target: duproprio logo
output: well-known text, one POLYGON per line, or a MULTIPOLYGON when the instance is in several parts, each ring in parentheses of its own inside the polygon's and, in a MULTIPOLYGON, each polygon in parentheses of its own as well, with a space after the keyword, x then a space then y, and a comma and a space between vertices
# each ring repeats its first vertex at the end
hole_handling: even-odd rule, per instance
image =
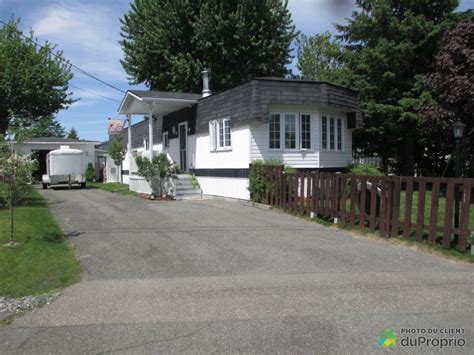
POLYGON ((379 346, 385 349, 386 350, 392 351, 395 347, 398 336, 397 335, 392 329, 387 328, 386 327, 379 338, 379 346))

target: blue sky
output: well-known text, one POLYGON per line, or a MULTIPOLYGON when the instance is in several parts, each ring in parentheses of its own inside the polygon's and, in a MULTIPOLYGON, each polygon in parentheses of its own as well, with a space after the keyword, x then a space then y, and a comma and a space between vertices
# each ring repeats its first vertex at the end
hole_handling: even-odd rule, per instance
MULTIPOLYGON (((118 43, 120 36, 120 19, 129 9, 129 0, 0 0, 0 19, 6 21, 13 14, 22 19, 21 26, 22 30, 34 29, 40 43, 47 40, 58 45, 58 49, 63 50, 64 56, 81 68, 124 90, 131 88, 119 61, 122 57, 121 47, 118 43)), ((68 109, 58 113, 57 118, 66 129, 73 127, 77 129, 80 137, 84 139, 101 140, 107 139, 107 117, 118 117, 116 113, 122 94, 79 73, 76 72, 71 84, 86 91, 71 87, 74 97, 81 99, 68 109), (108 97, 113 100, 100 98, 90 92, 108 97)), ((297 29, 306 34, 320 33, 326 31, 334 32, 333 23, 342 23, 355 7, 353 0, 289 0, 289 6, 297 29)), ((474 7, 474 0, 461 0, 460 10, 465 10, 474 7)), ((144 88, 144 86, 135 86, 135 88, 144 88)), ((133 119, 139 121, 140 116, 133 119)))

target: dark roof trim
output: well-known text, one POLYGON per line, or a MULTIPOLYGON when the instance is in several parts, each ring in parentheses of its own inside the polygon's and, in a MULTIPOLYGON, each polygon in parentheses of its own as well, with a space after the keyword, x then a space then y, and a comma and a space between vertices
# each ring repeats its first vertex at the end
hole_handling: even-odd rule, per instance
POLYGON ((355 93, 358 93, 358 91, 344 86, 331 83, 323 81, 312 80, 306 79, 292 79, 276 77, 259 77, 252 80, 272 81, 285 82, 298 83, 302 83, 317 84, 321 85, 323 84, 351 91, 355 93))
POLYGON ((130 90, 128 91, 139 98, 143 98, 166 99, 189 100, 197 100, 201 98, 201 94, 197 94, 178 92, 153 91, 141 90, 130 90))

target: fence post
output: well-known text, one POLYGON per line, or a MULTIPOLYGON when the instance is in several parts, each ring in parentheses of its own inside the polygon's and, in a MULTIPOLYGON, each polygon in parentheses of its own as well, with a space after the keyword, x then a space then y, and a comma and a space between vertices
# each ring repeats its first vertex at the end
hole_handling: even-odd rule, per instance
POLYGON ((423 240, 424 220, 425 202, 426 182, 425 178, 420 177, 419 180, 418 196, 417 215, 416 240, 420 242, 423 240))
POLYGON ((404 238, 409 238, 410 234, 411 226, 412 206, 413 192, 413 186, 414 178, 410 177, 409 176, 406 180, 405 202, 404 211, 404 221, 403 234, 404 238))
POLYGON ((341 179, 340 206, 340 212, 341 224, 344 225, 346 224, 346 192, 347 180, 347 176, 348 175, 345 174, 341 175, 341 179))
POLYGON ((471 191, 473 186, 471 185, 472 180, 469 180, 464 183, 463 188, 463 194, 461 204, 462 202, 461 210, 461 214, 459 226, 459 232, 458 249, 463 253, 466 249, 467 241, 469 225, 469 213, 470 205, 471 191))
POLYGON ((392 214, 392 223, 391 236, 394 237, 398 237, 399 216, 400 214, 400 204, 401 182, 401 177, 394 177, 394 180, 392 188, 393 188, 392 214))
POLYGON ((350 207, 350 218, 349 216, 350 222, 350 224, 353 228, 355 225, 355 205, 357 188, 356 183, 357 183, 356 176, 352 174, 350 178, 351 182, 351 188, 350 207))
POLYGON ((360 181, 361 187, 359 205, 359 210, 360 214, 359 219, 359 228, 363 229, 365 226, 366 205, 366 201, 367 181, 367 177, 365 176, 361 176, 360 181))
POLYGON ((375 232, 375 227, 377 211, 377 203, 378 181, 377 177, 373 176, 371 180, 371 185, 370 204, 371 208, 370 208, 369 229, 370 232, 373 233, 375 232))
POLYGON ((454 180, 448 180, 447 190, 446 197, 445 214, 445 218, 443 232, 443 247, 449 248, 451 244, 452 225, 453 219, 453 213, 454 187, 455 183, 454 180))
POLYGON ((431 203, 431 207, 429 225, 429 233, 428 242, 431 244, 435 244, 436 240, 437 231, 438 217, 439 201, 440 193, 440 179, 434 178, 432 186, 431 203))

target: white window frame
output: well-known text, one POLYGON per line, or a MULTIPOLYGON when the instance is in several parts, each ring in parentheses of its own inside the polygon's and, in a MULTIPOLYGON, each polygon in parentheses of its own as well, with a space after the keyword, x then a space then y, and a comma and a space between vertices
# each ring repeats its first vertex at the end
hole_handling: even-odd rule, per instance
POLYGON ((282 116, 283 114, 279 112, 271 112, 270 114, 270 118, 274 115, 278 115, 279 117, 279 148, 271 148, 270 145, 270 122, 268 123, 267 130, 268 136, 267 134, 268 140, 268 150, 273 151, 278 151, 282 150, 283 145, 282 142, 282 131, 283 133, 282 124, 282 116))
POLYGON ((322 113, 320 117, 321 117, 320 126, 320 142, 321 140, 320 146, 321 150, 331 152, 345 152, 345 125, 344 120, 341 116, 337 114, 327 113, 322 113), (331 149, 330 128, 330 122, 332 117, 334 120, 334 149, 331 149), (326 148, 323 147, 323 116, 326 117, 326 148), (338 149, 338 144, 339 142, 337 129, 338 121, 341 122, 341 149, 338 149))
POLYGON ((300 150, 305 151, 309 151, 313 150, 313 129, 314 131, 313 122, 313 115, 309 113, 303 112, 301 112, 299 116, 299 135, 300 139, 299 142, 299 146, 300 150), (302 140, 303 136, 302 135, 302 120, 303 116, 309 116, 309 141, 310 147, 308 148, 303 148, 302 145, 302 140))
POLYGON ((163 147, 165 148, 169 148, 169 135, 168 131, 164 131, 166 132, 163 132, 163 147))
POLYGON ((232 150, 232 129, 230 125, 230 118, 224 118, 215 120, 209 122, 210 152, 224 151, 228 151, 232 150), (230 135, 229 140, 227 142, 225 128, 227 122, 229 126, 230 135), (220 137, 221 130, 221 126, 223 131, 223 139, 221 142, 221 135, 220 137))
POLYGON ((314 151, 314 134, 316 134, 317 130, 315 130, 314 119, 314 114, 306 112, 292 112, 274 111, 270 113, 270 117, 273 115, 279 115, 280 119, 280 148, 270 148, 270 122, 268 122, 267 127, 267 135, 268 143, 267 147, 268 151, 314 151), (286 115, 294 115, 296 118, 296 128, 295 137, 296 141, 295 148, 285 148, 285 134, 286 136, 285 125, 286 115), (309 116, 310 120, 309 132, 310 134, 309 140, 310 146, 309 148, 302 148, 302 139, 301 130, 302 126, 301 121, 303 115, 309 116))
POLYGON ((283 122, 284 126, 283 133, 283 141, 282 139, 283 145, 283 149, 286 151, 294 151, 299 150, 299 141, 300 141, 299 137, 300 125, 299 114, 297 113, 292 112, 288 112, 284 114, 283 118, 284 118, 283 122), (291 115, 295 117, 295 148, 286 148, 286 139, 285 141, 286 135, 286 115, 291 115))
POLYGON ((301 150, 300 143, 300 112, 288 112, 274 111, 270 112, 270 116, 273 115, 280 115, 280 148, 270 148, 270 122, 268 122, 267 127, 267 136, 268 140, 267 149, 270 151, 287 151, 292 152, 301 150), (295 120, 295 148, 285 148, 285 133, 286 135, 285 127, 285 123, 286 115, 294 115, 296 119, 295 120))

